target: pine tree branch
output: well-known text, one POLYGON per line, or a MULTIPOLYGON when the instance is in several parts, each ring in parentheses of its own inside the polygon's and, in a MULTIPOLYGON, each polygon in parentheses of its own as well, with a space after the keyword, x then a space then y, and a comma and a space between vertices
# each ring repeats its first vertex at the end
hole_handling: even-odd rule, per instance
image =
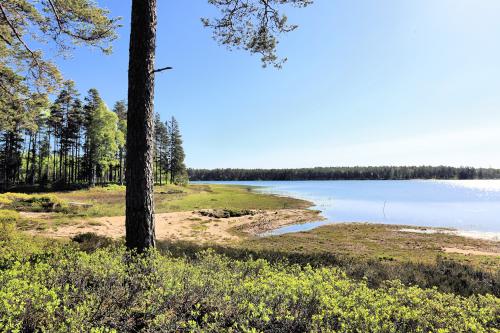
POLYGON ((10 20, 2 4, 0 2, 0 10, 6 21, 6 22, 18 40, 23 46, 32 56, 33 59, 38 66, 39 66, 38 59, 36 55, 29 47, 24 41, 15 27, 10 20))
POLYGON ((169 67, 160 68, 152 71, 152 75, 154 73, 158 73, 166 70, 170 70, 174 68, 172 67, 169 66, 169 67))
POLYGON ((88 42, 90 42, 98 40, 103 37, 107 34, 114 28, 112 24, 107 30, 103 31, 97 36, 90 37, 86 36, 80 35, 75 34, 66 28, 65 29, 64 24, 57 10, 56 6, 53 1, 54 0, 48 0, 51 10, 53 13, 60 31, 61 32, 70 36, 76 39, 79 39, 88 42))

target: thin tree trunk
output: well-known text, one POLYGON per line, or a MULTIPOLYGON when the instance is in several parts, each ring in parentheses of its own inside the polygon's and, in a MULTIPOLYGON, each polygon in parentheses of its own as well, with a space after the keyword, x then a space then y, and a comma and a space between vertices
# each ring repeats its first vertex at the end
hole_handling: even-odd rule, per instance
POLYGON ((121 148, 119 154, 120 167, 119 168, 119 184, 122 185, 123 185, 123 148, 121 148))
POLYGON ((44 156, 42 154, 42 136, 41 131, 38 131, 38 135, 39 153, 38 168, 37 175, 37 179, 39 185, 41 183, 42 175, 43 160, 44 156))
POLYGON ((135 249, 139 252, 143 252, 147 248, 155 246, 153 187, 153 160, 154 138, 154 65, 156 42, 156 25, 157 21, 156 14, 157 4, 156 0, 132 0, 132 7, 130 44, 129 53, 128 100, 129 111, 127 118, 128 127, 127 132, 126 187, 126 246, 130 249, 135 249))
MULTIPOLYGON (((161 164, 160 162, 159 175, 159 185, 162 186, 162 169, 161 164)), ((161 158, 160 161, 161 163, 161 158)))
POLYGON ((75 178, 75 183, 78 183, 80 179, 79 176, 80 178, 80 135, 77 136, 76 149, 76 159, 75 178))
POLYGON ((28 145, 26 162, 25 179, 25 184, 28 184, 29 182, 30 164, 30 159, 32 140, 32 136, 33 138, 32 132, 30 132, 29 137, 28 145))
POLYGON ((36 163, 36 159, 37 141, 38 131, 33 135, 32 152, 32 157, 31 165, 30 178, 29 180, 31 185, 34 185, 35 183, 36 163))

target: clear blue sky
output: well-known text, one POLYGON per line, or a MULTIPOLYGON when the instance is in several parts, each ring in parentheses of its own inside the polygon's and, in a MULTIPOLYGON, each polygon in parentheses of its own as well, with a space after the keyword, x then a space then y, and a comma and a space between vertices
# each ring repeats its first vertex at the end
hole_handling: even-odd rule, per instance
MULTIPOLYGON (((174 70, 157 76, 155 107, 164 120, 172 114, 179 120, 184 138, 188 166, 198 168, 233 167, 297 167, 355 165, 463 165, 500 167, 500 0, 316 0, 314 5, 302 10, 286 8, 290 21, 301 25, 298 30, 282 37, 278 52, 290 59, 282 70, 262 69, 258 58, 239 51, 229 52, 211 39, 210 32, 202 27, 199 18, 214 13, 205 0, 159 0, 159 15, 157 66, 174 66, 174 70)), ((92 87, 97 88, 110 107, 118 100, 126 98, 130 0, 99 0, 100 4, 110 9, 114 15, 124 18, 112 56, 104 56, 95 50, 77 50, 72 59, 58 61, 65 76, 74 80, 82 92, 92 87)))

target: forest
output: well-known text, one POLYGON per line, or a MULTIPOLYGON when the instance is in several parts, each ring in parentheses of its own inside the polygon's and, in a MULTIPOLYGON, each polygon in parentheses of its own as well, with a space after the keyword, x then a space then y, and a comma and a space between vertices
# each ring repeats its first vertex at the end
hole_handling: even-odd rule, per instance
MULTIPOLYGON (((117 101, 111 111, 107 106, 96 89, 90 89, 82 101, 73 81, 66 81, 53 103, 47 101, 31 109, 20 118, 14 118, 0 128, 0 189, 4 191, 21 186, 38 186, 42 189, 49 188, 70 188, 100 185, 109 183, 124 184, 126 151, 125 142, 127 127, 127 105, 125 101, 117 101)), ((185 154, 182 145, 182 138, 178 122, 174 117, 163 122, 157 112, 154 122, 155 129, 154 142, 154 179, 157 184, 168 183, 183 184, 187 182, 186 169, 184 163, 185 154)))
POLYGON ((290 169, 233 169, 229 168, 225 169, 188 169, 189 179, 193 181, 237 181, 260 180, 374 180, 397 180, 420 179, 500 179, 500 169, 463 167, 435 166, 380 166, 378 167, 325 167, 290 169))

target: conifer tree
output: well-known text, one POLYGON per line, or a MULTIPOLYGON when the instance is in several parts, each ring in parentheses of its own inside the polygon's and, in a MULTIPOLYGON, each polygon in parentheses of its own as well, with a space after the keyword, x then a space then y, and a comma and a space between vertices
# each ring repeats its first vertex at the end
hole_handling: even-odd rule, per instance
POLYGON ((123 143, 118 146, 118 181, 121 186, 124 182, 124 164, 126 144, 125 140, 126 136, 127 128, 127 106, 125 101, 122 100, 115 103, 113 110, 116 114, 118 118, 118 129, 121 134, 123 138, 123 143))
POLYGON ((84 152, 84 176, 89 186, 93 187, 96 183, 97 171, 97 158, 96 154, 97 146, 97 142, 95 137, 96 131, 94 127, 96 114, 98 108, 101 102, 102 102, 98 92, 96 89, 90 89, 86 98, 85 96, 84 115, 84 129, 85 133, 84 152))
POLYGON ((179 125, 175 117, 172 117, 170 121, 170 126, 169 130, 170 134, 170 171, 171 183, 176 184, 183 184, 187 182, 187 172, 186 167, 184 162, 185 156, 183 145, 182 137, 180 131, 179 125))
MULTIPOLYGON (((132 0, 132 9, 129 54, 128 87, 127 156, 126 226, 126 247, 142 252, 147 248, 155 245, 154 226, 153 174, 154 136, 154 81, 156 73, 172 67, 155 68, 157 9, 157 0, 132 0)), ((287 25, 287 18, 278 11, 279 7, 286 5, 304 7, 312 3, 312 0, 251 0, 247 1, 233 0, 208 0, 208 2, 220 10, 221 16, 212 20, 206 18, 202 20, 205 26, 213 30, 214 38, 224 45, 230 47, 242 48, 254 54, 260 54, 264 65, 271 64, 279 68, 286 59, 279 59, 276 55, 277 35, 297 29, 296 25, 287 25)), ((171 169, 180 168, 179 164, 171 169)))

